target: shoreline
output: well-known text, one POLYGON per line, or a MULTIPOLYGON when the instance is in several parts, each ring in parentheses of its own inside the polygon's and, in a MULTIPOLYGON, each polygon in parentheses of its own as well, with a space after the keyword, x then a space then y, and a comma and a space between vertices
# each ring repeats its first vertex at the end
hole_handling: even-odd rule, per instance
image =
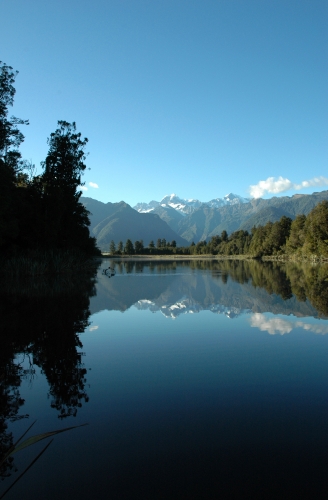
POLYGON ((112 255, 105 252, 101 254, 101 258, 107 258, 115 260, 135 260, 152 261, 157 260, 161 261, 166 260, 211 260, 215 261, 232 260, 241 260, 252 261, 254 260, 263 262, 267 261, 276 262, 298 262, 319 263, 328 263, 328 258, 315 256, 310 257, 306 257, 290 255, 282 255, 270 256, 256 257, 248 255, 211 255, 207 254, 191 255, 168 254, 166 255, 112 255))

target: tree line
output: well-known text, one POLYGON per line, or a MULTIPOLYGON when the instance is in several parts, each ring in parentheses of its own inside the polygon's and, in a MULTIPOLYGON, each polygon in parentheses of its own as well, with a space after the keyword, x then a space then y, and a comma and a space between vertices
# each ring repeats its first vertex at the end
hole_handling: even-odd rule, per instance
POLYGON ((134 243, 129 239, 125 243, 121 242, 116 246, 114 240, 110 244, 109 252, 114 255, 131 255, 135 254, 150 255, 162 254, 193 255, 245 255, 256 258, 268 256, 280 256, 284 255, 308 258, 312 257, 319 258, 328 258, 328 201, 322 201, 307 215, 297 215, 294 220, 283 215, 280 220, 273 223, 269 221, 264 225, 253 227, 251 231, 237 230, 229 235, 225 230, 219 235, 214 236, 208 241, 201 241, 196 244, 192 242, 190 246, 182 247, 177 247, 176 242, 167 243, 165 239, 157 239, 156 247, 152 240, 146 248, 141 240, 134 243))
POLYGON ((0 254, 10 255, 33 249, 74 249, 89 254, 97 253, 96 240, 89 235, 89 213, 79 200, 82 193, 79 188, 82 184, 82 175, 86 167, 85 162, 86 156, 85 149, 88 139, 82 138, 81 133, 77 132, 75 122, 58 121, 58 127, 50 136, 47 141, 49 147, 47 156, 41 164, 44 173, 35 176, 35 167, 31 161, 23 160, 19 147, 24 140, 24 136, 18 126, 29 124, 28 120, 24 120, 14 117, 9 117, 9 109, 14 103, 15 90, 14 83, 18 72, 11 67, 0 61, 0 179, 2 190, 0 201, 0 254))

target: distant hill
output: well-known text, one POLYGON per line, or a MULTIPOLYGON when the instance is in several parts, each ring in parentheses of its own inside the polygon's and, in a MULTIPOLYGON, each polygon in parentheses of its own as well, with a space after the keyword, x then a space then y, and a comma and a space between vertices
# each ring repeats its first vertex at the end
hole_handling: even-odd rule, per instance
POLYGON ((169 225, 156 214, 150 213, 139 213, 123 201, 118 203, 103 203, 88 197, 81 197, 80 200, 90 213, 90 233, 97 238, 97 244, 102 251, 108 250, 111 239, 117 244, 121 240, 124 244, 128 238, 132 240, 133 244, 136 240, 143 240, 146 247, 152 239, 155 242, 159 238, 169 241, 175 240, 178 246, 184 246, 188 244, 186 240, 173 231, 169 225))

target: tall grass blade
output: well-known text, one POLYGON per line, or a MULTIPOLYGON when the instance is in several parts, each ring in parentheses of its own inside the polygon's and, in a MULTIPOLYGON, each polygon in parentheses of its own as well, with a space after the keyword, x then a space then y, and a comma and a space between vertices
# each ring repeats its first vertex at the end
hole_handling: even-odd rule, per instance
POLYGON ((27 447, 37 443, 38 442, 49 437, 54 436, 60 433, 77 428, 78 427, 89 425, 87 423, 83 424, 66 428, 58 430, 39 434, 31 437, 26 440, 18 446, 14 448, 14 450, 8 455, 10 456, 27 447))
POLYGON ((35 424, 36 420, 35 420, 21 436, 9 449, 5 455, 2 458, 0 462, 0 468, 10 455, 14 452, 17 445, 23 438, 32 427, 35 424))

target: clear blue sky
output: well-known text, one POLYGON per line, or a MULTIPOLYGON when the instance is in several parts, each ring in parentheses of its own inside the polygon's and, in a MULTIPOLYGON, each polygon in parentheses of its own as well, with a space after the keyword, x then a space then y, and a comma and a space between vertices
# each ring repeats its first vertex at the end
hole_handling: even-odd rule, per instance
POLYGON ((56 128, 57 120, 75 121, 80 132, 89 139, 87 165, 92 169, 83 176, 88 190, 84 194, 105 202, 125 201, 132 205, 141 201, 159 200, 166 194, 175 193, 184 198, 198 198, 204 202, 231 192, 247 197, 251 185, 256 196, 291 195, 298 191, 306 193, 328 189, 328 101, 328 0, 322 0, 63 0, 0 0, 1 36, 0 59, 19 71, 13 115, 30 120, 30 126, 23 129, 26 139, 21 149, 24 157, 39 165, 47 153, 46 139, 56 128), (97 184, 98 188, 89 186, 89 182, 97 184))

